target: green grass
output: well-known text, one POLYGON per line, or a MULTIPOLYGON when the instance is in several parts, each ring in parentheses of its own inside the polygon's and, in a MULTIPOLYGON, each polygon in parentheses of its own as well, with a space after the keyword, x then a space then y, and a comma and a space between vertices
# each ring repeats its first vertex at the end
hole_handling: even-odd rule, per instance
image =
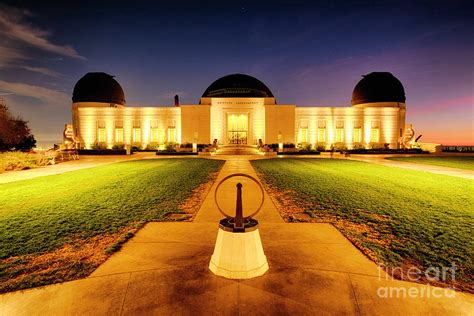
MULTIPOLYGON (((106 252, 108 254, 119 248, 121 243, 130 237, 130 233, 123 233, 129 227, 137 227, 146 221, 165 220, 168 213, 180 213, 179 206, 199 185, 208 181, 211 173, 217 171, 223 165, 223 161, 202 159, 156 159, 125 162, 10 183, 0 185, 0 282, 22 274, 26 268, 19 265, 30 263, 28 269, 35 270, 31 258, 57 251, 68 244, 77 245, 79 249, 90 240, 103 241, 106 236, 115 236, 106 252), (123 236, 116 235, 121 232, 123 236)), ((41 277, 32 277, 29 284, 13 284, 5 289, 9 290, 59 281, 49 275, 55 272, 47 271, 47 280, 35 280, 41 277)), ((80 264, 84 262, 72 262, 72 271, 63 272, 66 280, 82 274, 80 264), (79 271, 73 271, 77 265, 79 271)), ((6 290, 0 286, 0 291, 6 290)), ((96 266, 88 268, 89 271, 96 266)))
POLYGON ((422 268, 444 266, 449 267, 454 262, 460 269, 456 275, 459 281, 472 285, 474 249, 472 235, 474 227, 474 188, 472 180, 423 172, 413 171, 360 162, 334 159, 273 159, 251 161, 266 184, 287 193, 296 204, 302 207, 306 213, 317 219, 333 219, 345 235, 389 267, 395 267, 413 263, 422 268), (357 230, 353 226, 362 228, 357 230))
POLYGON ((446 167, 456 168, 468 170, 474 170, 474 156, 453 156, 449 157, 391 157, 386 159, 397 161, 408 162, 412 163, 432 165, 446 167))
POLYGON ((158 159, 118 163, 94 168, 0 185, 1 194, 0 199, 0 258, 50 251, 76 238, 82 239, 105 233, 114 233, 134 221, 149 221, 162 219, 165 214, 178 211, 178 205, 188 197, 193 189, 206 180, 210 172, 216 171, 221 165, 222 161, 198 159, 158 159))

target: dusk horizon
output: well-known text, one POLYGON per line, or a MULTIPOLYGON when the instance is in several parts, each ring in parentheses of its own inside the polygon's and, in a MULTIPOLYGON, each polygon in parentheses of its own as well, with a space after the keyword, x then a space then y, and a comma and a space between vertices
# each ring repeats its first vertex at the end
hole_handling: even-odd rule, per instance
POLYGON ((364 75, 374 72, 391 72, 406 88, 407 124, 413 124, 416 136, 423 135, 419 141, 447 145, 474 145, 473 112, 473 36, 472 5, 467 1, 453 1, 447 4, 439 2, 384 2, 376 5, 365 2, 335 5, 325 2, 313 4, 284 2, 271 4, 254 4, 243 1, 235 4, 204 4, 154 5, 149 7, 129 6, 124 3, 94 5, 47 2, 39 4, 32 1, 4 1, 0 8, 0 94, 13 113, 28 121, 38 143, 61 140, 64 124, 71 122, 72 91, 76 82, 88 72, 104 72, 114 76, 123 88, 127 106, 174 106, 173 95, 179 95, 181 104, 197 104, 202 94, 212 82, 228 74, 241 73, 256 77, 271 89, 278 104, 294 104, 298 106, 346 107, 351 105, 352 90, 364 75))

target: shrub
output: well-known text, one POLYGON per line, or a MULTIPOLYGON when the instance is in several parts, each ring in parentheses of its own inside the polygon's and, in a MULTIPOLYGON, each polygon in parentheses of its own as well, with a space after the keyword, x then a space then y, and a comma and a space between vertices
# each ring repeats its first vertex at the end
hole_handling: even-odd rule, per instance
POLYGON ((347 149, 347 147, 343 145, 335 145, 334 148, 335 151, 346 151, 347 149))
POLYGON ((365 150, 365 146, 361 144, 355 144, 352 149, 355 150, 365 150))
POLYGON ((177 144, 173 142, 169 142, 165 143, 165 151, 171 152, 175 152, 176 150, 177 144))
POLYGON ((309 151, 313 148, 312 147, 310 143, 300 143, 299 145, 298 143, 298 148, 301 150, 305 151, 309 151))
POLYGON ((293 143, 284 143, 283 146, 283 148, 295 148, 295 144, 293 143))
POLYGON ((145 148, 145 150, 157 150, 159 146, 157 143, 149 143, 145 148))
POLYGON ((197 144, 197 147, 198 151, 202 151, 207 148, 210 147, 212 147, 212 144, 197 144))
POLYGON ((103 143, 94 143, 91 147, 91 149, 96 150, 101 150, 106 149, 106 145, 103 143))
POLYGON ((48 155, 41 153, 34 153, 12 152, 7 152, 0 154, 0 173, 6 171, 22 170, 35 168, 51 164, 53 160, 48 155))
POLYGON ((113 145, 112 149, 115 150, 121 150, 125 149, 125 145, 121 144, 115 144, 117 145, 113 145))
POLYGON ((181 144, 180 147, 181 148, 192 148, 192 143, 183 143, 185 144, 181 144))

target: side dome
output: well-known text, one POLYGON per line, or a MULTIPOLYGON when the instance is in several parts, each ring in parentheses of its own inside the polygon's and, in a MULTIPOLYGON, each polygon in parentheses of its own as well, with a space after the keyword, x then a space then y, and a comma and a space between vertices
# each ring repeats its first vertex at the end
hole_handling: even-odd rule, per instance
POLYGON ((392 102, 405 103, 406 99, 404 88, 401 82, 389 72, 374 72, 362 76, 363 78, 358 82, 353 91, 352 96, 352 105, 367 103, 384 102, 392 102))
POLYGON ((270 98, 274 97, 269 88, 261 81, 251 76, 243 74, 232 74, 220 78, 213 82, 205 91, 202 96, 203 98, 208 97, 215 97, 232 98, 247 97, 270 98))
POLYGON ((85 75, 78 81, 74 87, 72 99, 73 103, 80 102, 90 102, 111 103, 125 105, 125 98, 123 90, 119 83, 113 78, 114 76, 101 72, 90 72, 85 75))

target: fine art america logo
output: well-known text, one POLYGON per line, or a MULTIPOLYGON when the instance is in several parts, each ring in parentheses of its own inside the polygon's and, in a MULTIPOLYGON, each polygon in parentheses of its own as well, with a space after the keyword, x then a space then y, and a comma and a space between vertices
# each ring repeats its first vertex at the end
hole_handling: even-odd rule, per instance
MULTIPOLYGON (((455 275, 457 268, 454 263, 449 267, 430 267, 423 271, 421 269, 414 267, 410 267, 407 271, 403 271, 401 268, 397 268, 385 273, 381 268, 379 271, 379 281, 386 280, 395 280, 396 275, 401 276, 401 280, 405 281, 414 282, 420 281, 423 278, 430 282, 454 283, 455 279, 455 275)), ((417 285, 417 286, 407 283, 400 286, 382 286, 377 289, 377 295, 381 298, 439 298, 443 297, 450 298, 454 298, 456 293, 454 287, 443 288, 431 286, 417 285)))

